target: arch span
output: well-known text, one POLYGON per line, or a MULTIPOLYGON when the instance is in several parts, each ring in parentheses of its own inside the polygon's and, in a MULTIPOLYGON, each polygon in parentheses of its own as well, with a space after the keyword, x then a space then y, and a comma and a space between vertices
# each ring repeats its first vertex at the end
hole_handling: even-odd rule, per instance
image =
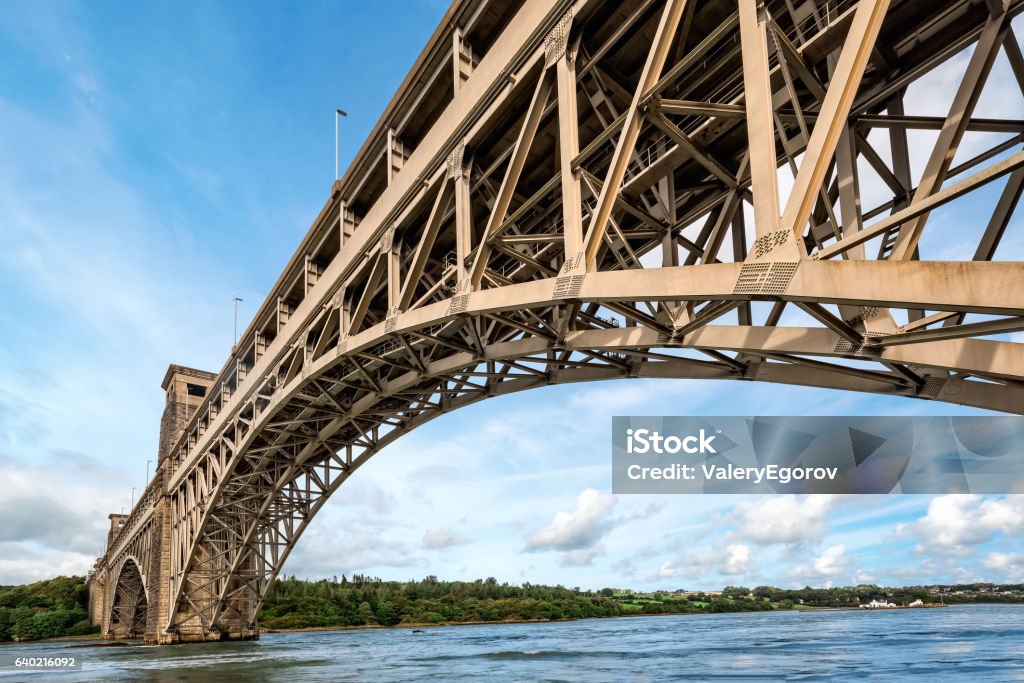
POLYGON ((120 638, 132 638, 141 637, 147 629, 149 602, 145 576, 142 569, 142 564, 133 556, 127 556, 116 573, 117 578, 111 596, 107 637, 120 638))
MULTIPOLYGON (((998 378, 1024 369, 1018 344, 957 338, 871 350, 875 358, 913 363, 927 380, 921 385, 884 367, 869 369, 841 363, 851 355, 839 334, 825 328, 784 327, 757 334, 745 326, 703 325, 674 338, 650 326, 613 324, 612 318, 590 328, 523 336, 500 324, 509 310, 550 319, 553 309, 575 306, 599 311, 610 302, 604 291, 630 297, 628 304, 617 298, 612 306, 726 295, 694 290, 687 269, 655 269, 627 282, 619 273, 588 274, 580 288, 579 299, 555 299, 550 292, 558 286, 555 280, 471 294, 460 313, 451 313, 451 302, 442 302, 368 329, 307 360, 301 373, 274 374, 270 393, 256 393, 244 427, 236 425, 230 450, 219 467, 229 475, 212 481, 207 505, 179 512, 195 515, 188 523, 202 530, 180 557, 181 566, 198 577, 223 576, 223 582, 182 581, 178 599, 200 608, 177 614, 177 628, 196 620, 209 629, 255 628, 254 618, 270 584, 313 516, 351 473, 389 442, 436 416, 489 397, 554 384, 632 377, 649 377, 765 381, 917 397, 1006 409, 1001 400, 1024 401, 1022 390, 1007 384, 1001 397, 990 390, 993 384, 972 382, 949 375, 949 370, 998 378), (716 350, 729 349, 759 359, 739 361, 716 350)), ((819 298, 867 298, 891 305, 893 293, 905 296, 910 287, 924 287, 925 269, 892 269, 885 287, 872 274, 834 273, 859 269, 859 264, 813 264, 791 284, 794 301, 813 288, 819 298)), ((995 294, 988 300, 974 298, 972 306, 994 311, 1008 302, 995 294)), ((943 292, 941 305, 955 308, 967 305, 956 292, 943 292)), ((184 475, 171 485, 195 486, 184 475)), ((988 272, 989 283, 999 282, 999 273, 988 272)), ((1008 286, 1015 270, 1005 269, 1008 286)))

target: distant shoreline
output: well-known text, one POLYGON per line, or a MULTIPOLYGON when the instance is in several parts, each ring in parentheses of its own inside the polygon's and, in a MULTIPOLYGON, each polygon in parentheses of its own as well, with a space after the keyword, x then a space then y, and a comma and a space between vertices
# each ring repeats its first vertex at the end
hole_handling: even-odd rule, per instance
POLYGON ((406 623, 387 626, 378 624, 290 628, 259 629, 261 634, 349 631, 364 630, 411 630, 452 626, 475 626, 556 623, 613 619, 651 617, 720 615, 727 614, 757 614, 794 612, 799 613, 845 611, 867 612, 926 609, 952 606, 947 604, 931 604, 917 607, 902 606, 871 608, 865 608, 849 606, 843 607, 824 607, 806 606, 794 609, 754 610, 740 610, 729 612, 686 612, 639 614, 630 614, 552 619, 539 619, 496 621, 459 621, 436 623, 406 623))
MULTIPOLYGON (((737 611, 716 613, 710 612, 687 612, 652 614, 635 614, 545 619, 486 621, 465 621, 434 623, 430 622, 418 623, 406 623, 390 626, 375 624, 290 628, 260 628, 260 635, 268 634, 370 630, 409 630, 455 626, 474 626, 555 623, 625 618, 676 616, 696 616, 710 614, 730 614, 753 613, 737 611)), ((14 641, 0 642, 0 647, 11 645, 23 645, 31 643, 49 643, 93 641, 99 643, 127 643, 141 638, 131 639, 107 640, 95 634, 77 636, 68 636, 28 641, 14 641)), ((762 610, 755 613, 782 612, 838 611, 857 608, 808 607, 803 609, 773 610, 762 610)))
MULTIPOLYGON (((454 626, 518 625, 546 623, 559 623, 613 619, 652 617, 724 615, 783 613, 809 613, 842 611, 869 612, 942 608, 962 605, 941 603, 914 607, 904 606, 869 608, 851 607, 827 607, 805 606, 798 608, 748 611, 740 610, 729 612, 685 612, 650 614, 632 614, 569 618, 490 621, 465 621, 434 623, 406 623, 389 626, 379 624, 313 627, 260 629, 260 635, 275 634, 374 630, 418 630, 454 626)), ((34 643, 96 643, 95 647, 112 647, 128 645, 136 639, 107 640, 93 635, 65 636, 39 640, 1 642, 0 646, 23 645, 34 643)), ((979 604, 1006 604, 1011 605, 1019 603, 963 603, 963 605, 979 604)))

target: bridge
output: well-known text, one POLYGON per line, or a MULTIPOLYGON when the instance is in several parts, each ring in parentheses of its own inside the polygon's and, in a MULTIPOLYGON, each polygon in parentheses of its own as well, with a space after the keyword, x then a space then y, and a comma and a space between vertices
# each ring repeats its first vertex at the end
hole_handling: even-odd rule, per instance
POLYGON ((1024 92, 1024 59, 1010 23, 1024 0, 457 0, 447 13, 227 360, 216 374, 171 365, 163 384, 167 394, 155 475, 129 515, 112 515, 107 549, 89 577, 91 616, 109 638, 144 636, 151 643, 257 638, 260 605, 299 537, 333 492, 377 451, 428 420, 486 398, 553 384, 637 377, 777 382, 954 403, 1013 413, 1024 412, 1024 346, 1010 334, 1024 329, 1024 265, 997 256, 1016 245, 1002 239, 1024 187, 1024 121, 976 116, 976 104, 1000 52, 1024 92), (948 108, 924 115, 904 96, 920 79, 966 49, 966 70, 950 87, 948 108), (925 140, 923 172, 912 172, 912 152, 925 140))

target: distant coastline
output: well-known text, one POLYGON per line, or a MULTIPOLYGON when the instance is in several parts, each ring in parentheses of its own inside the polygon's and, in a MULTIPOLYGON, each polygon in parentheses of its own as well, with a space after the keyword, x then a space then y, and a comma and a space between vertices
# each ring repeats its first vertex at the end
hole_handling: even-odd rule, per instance
MULTIPOLYGON (((742 614, 746 612, 692 612, 631 614, 553 619, 510 620, 500 621, 467 621, 432 623, 404 623, 390 626, 377 624, 286 628, 260 628, 260 634, 306 633, 373 630, 392 631, 407 630, 411 631, 447 627, 513 625, 524 625, 544 623, 562 623, 608 619, 679 616, 706 616, 714 614, 742 614)), ((788 613, 792 612, 813 613, 847 611, 862 612, 925 609, 956 606, 944 604, 931 604, 918 607, 900 606, 867 610, 856 607, 809 607, 801 609, 786 609, 764 610, 760 613, 788 613)), ((97 634, 87 635, 65 636, 42 639, 34 642, 56 643, 95 642, 98 638, 97 634)), ((104 646, 120 646, 128 644, 132 641, 104 641, 104 646)), ((18 644, 13 642, 0 642, 0 647, 11 644, 18 644)), ((997 603, 1001 604, 1018 604, 1016 603, 997 603)))
POLYGON ((470 582, 445 582, 431 576, 419 581, 393 582, 358 575, 348 578, 310 582, 285 577, 278 580, 267 597, 259 622, 268 630, 377 626, 419 627, 444 624, 515 623, 576 620, 580 618, 677 614, 804 610, 830 608, 860 609, 864 606, 902 606, 950 602, 1024 602, 1024 586, 983 584, 887 588, 874 585, 825 588, 782 589, 769 586, 754 587, 728 586, 719 591, 687 591, 682 589, 644 592, 623 588, 604 588, 596 591, 525 583, 520 586, 498 583, 493 579, 470 582))
MULTIPOLYGON (((609 587, 596 590, 529 584, 513 585, 493 579, 449 582, 430 576, 418 581, 397 582, 358 575, 309 582, 285 577, 276 580, 266 598, 258 620, 264 633, 402 628, 412 630, 441 626, 558 622, 611 617, 754 612, 853 610, 870 611, 924 607, 936 603, 1024 603, 1024 585, 967 584, 890 588, 874 585, 822 588, 782 589, 769 586, 728 586, 719 591, 660 590, 648 592, 609 587)), ((88 640, 104 636, 87 618, 83 577, 60 577, 25 586, 0 587, 0 641, 26 642, 57 639, 88 640)))
MULTIPOLYGON (((350 631, 371 630, 416 630, 456 626, 471 626, 522 625, 545 623, 560 623, 608 619, 681 616, 706 616, 714 614, 742 614, 750 612, 691 612, 636 614, 631 614, 553 619, 512 620, 500 621, 469 621, 430 623, 404 623, 391 626, 379 625, 363 625, 260 629, 261 634, 350 631)), ((944 608, 956 605, 938 603, 915 607, 903 606, 880 608, 869 610, 851 606, 837 607, 810 607, 802 609, 787 609, 763 610, 758 613, 814 613, 848 611, 867 613, 868 612, 944 608)), ((1000 604, 1019 604, 1017 603, 996 603, 1000 604)), ((978 603, 959 603, 963 604, 980 604, 978 603)))

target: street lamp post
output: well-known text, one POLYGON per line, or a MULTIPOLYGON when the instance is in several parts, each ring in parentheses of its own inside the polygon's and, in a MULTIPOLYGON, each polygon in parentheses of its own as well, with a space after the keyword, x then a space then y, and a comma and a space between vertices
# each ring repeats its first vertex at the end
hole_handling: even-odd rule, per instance
POLYGON ((339 117, 347 117, 347 113, 340 109, 336 109, 335 122, 335 180, 337 181, 339 177, 339 117))
POLYGON ((234 298, 234 308, 233 331, 233 340, 232 351, 233 353, 237 344, 237 326, 238 304, 244 300, 236 296, 234 298))

